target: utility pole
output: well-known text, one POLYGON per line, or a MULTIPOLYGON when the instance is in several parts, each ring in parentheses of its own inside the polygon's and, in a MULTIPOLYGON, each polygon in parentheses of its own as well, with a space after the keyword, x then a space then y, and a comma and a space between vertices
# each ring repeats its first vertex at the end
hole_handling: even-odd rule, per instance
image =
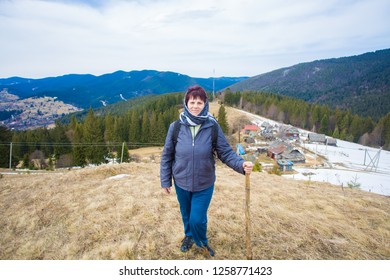
POLYGON ((120 162, 121 164, 123 160, 124 146, 125 142, 123 142, 122 145, 121 158, 120 162))
POLYGON ((213 100, 215 97, 215 69, 213 69, 213 90, 212 95, 213 93, 213 100))
POLYGON ((9 169, 12 169, 12 143, 13 145, 12 141, 10 144, 10 148, 9 163, 9 169))

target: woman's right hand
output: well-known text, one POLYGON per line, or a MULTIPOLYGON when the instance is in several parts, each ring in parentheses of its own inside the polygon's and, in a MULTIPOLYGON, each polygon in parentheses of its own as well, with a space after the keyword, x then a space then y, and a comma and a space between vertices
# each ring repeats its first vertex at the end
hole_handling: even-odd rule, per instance
POLYGON ((166 187, 168 188, 163 188, 163 192, 167 194, 170 194, 171 192, 172 187, 166 187))

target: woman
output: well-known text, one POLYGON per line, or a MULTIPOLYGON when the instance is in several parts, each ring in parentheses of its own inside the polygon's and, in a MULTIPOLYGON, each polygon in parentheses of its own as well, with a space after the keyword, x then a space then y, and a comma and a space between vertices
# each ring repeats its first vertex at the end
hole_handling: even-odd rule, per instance
POLYGON ((187 252, 194 243, 208 256, 214 256, 215 252, 209 245, 207 235, 207 211, 212 197, 216 177, 215 172, 215 163, 212 140, 213 126, 217 125, 217 134, 215 146, 216 153, 222 162, 241 174, 250 173, 253 167, 251 162, 245 161, 232 150, 217 122, 208 111, 208 101, 206 93, 200 86, 193 86, 188 89, 184 99, 184 110, 180 115, 180 129, 177 135, 177 139, 173 139, 175 124, 171 124, 168 131, 162 155, 160 174, 161 185, 165 194, 170 194, 172 190, 172 177, 174 180, 174 184, 181 212, 185 235, 181 245, 181 252, 187 252))

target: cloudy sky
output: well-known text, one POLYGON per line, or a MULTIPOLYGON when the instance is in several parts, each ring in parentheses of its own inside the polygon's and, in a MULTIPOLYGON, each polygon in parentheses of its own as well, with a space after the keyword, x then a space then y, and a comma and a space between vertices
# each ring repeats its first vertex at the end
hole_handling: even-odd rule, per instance
POLYGON ((390 0, 199 0, 92 0, 88 1, 70 0, 0 0, 0 78, 15 76, 37 78, 62 75, 71 73, 100 75, 120 70, 127 71, 149 69, 182 73, 193 77, 252 76, 303 62, 329 58, 355 55, 382 49, 390 48, 390 0))

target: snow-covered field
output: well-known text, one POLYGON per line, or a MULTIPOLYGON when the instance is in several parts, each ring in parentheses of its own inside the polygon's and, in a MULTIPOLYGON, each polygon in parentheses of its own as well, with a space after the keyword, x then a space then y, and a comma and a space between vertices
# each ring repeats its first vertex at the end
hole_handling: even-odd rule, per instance
MULTIPOLYGON (((390 152, 383 150, 368 147, 358 144, 340 140, 337 140, 337 146, 329 146, 318 144, 304 144, 304 147, 317 154, 326 158, 328 163, 323 166, 314 166, 311 168, 301 168, 297 166, 292 169, 299 173, 292 175, 282 175, 300 180, 308 180, 326 182, 336 185, 348 187, 348 184, 358 186, 363 190, 383 195, 390 196, 390 152)), ((259 126, 262 122, 266 121, 272 125, 282 125, 279 123, 256 115, 241 111, 249 116, 259 126)), ((310 133, 304 130, 299 130, 304 134, 310 133)))
POLYGON ((332 184, 348 187, 348 184, 359 185, 360 189, 388 196, 390 196, 390 152, 388 151, 366 147, 358 144, 337 140, 337 147, 331 146, 311 144, 305 144, 306 148, 318 154, 327 158, 329 165, 323 168, 293 168, 299 173, 294 175, 284 175, 287 177, 292 177, 295 179, 299 179, 328 182, 332 184), (311 174, 309 177, 302 174, 311 174))

